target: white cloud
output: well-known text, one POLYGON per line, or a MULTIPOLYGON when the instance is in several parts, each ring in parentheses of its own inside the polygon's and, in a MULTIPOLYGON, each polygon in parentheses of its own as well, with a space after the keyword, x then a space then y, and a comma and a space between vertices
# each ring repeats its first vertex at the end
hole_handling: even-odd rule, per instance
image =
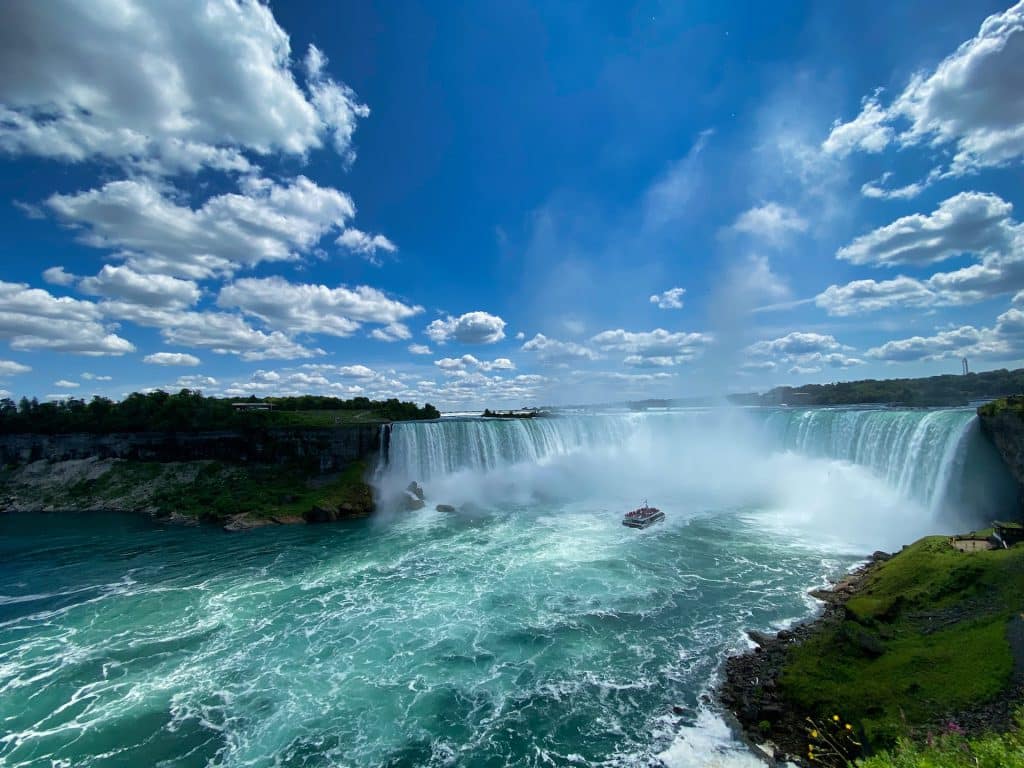
POLYGON ((579 360, 596 360, 600 357, 596 352, 585 346, 572 342, 565 342, 547 337, 539 333, 521 346, 522 350, 536 353, 539 360, 546 363, 561 363, 579 360))
POLYGON ((0 376, 11 376, 26 373, 32 371, 31 367, 14 361, 4 360, 0 360, 0 376))
POLYGON ((807 332, 792 332, 787 335, 771 340, 763 340, 751 345, 747 350, 754 355, 766 355, 770 356, 785 355, 798 355, 819 352, 827 352, 845 348, 833 336, 807 332))
POLYGON ((752 208, 740 215, 732 226, 734 230, 777 244, 783 242, 790 233, 806 232, 809 223, 794 210, 774 202, 770 202, 761 206, 752 208))
POLYGON ((393 342, 410 339, 412 334, 408 327, 402 323, 395 322, 381 328, 374 329, 369 333, 370 337, 376 340, 387 342, 393 342))
POLYGON ((1017 308, 1012 308, 997 316, 994 326, 977 328, 969 325, 947 328, 927 337, 918 336, 890 341, 868 351, 867 355, 875 359, 893 362, 907 362, 967 357, 994 360, 1019 360, 1024 358, 1024 311, 1017 308))
POLYGON ((746 352, 750 359, 740 367, 745 370, 774 370, 780 365, 790 365, 790 374, 807 374, 819 372, 823 367, 838 368, 846 368, 864 364, 863 360, 847 355, 852 348, 837 341, 834 336, 809 332, 796 331, 775 339, 759 341, 747 347, 746 352))
POLYGON ((674 287, 659 294, 654 294, 649 297, 649 302, 655 304, 661 309, 679 309, 683 307, 683 296, 686 292, 684 288, 674 287))
POLYGON ((54 382, 54 386, 63 389, 76 388, 80 387, 80 383, 63 379, 54 382))
POLYGON ((255 361, 273 359, 286 359, 306 358, 324 354, 323 350, 307 348, 280 331, 266 332, 251 327, 240 316, 222 313, 203 312, 173 313, 166 318, 168 325, 161 325, 160 334, 168 344, 210 350, 217 354, 239 355, 244 360, 255 361))
POLYGON ((42 274, 44 281, 53 285, 64 286, 68 286, 72 284, 78 279, 76 275, 66 272, 63 266, 56 266, 46 269, 42 274))
POLYGON ((356 118, 369 114, 348 88, 332 81, 324 72, 325 58, 313 48, 306 57, 306 93, 292 74, 290 41, 265 4, 248 0, 185 0, 173 3, 149 3, 133 0, 81 3, 70 0, 14 0, 5 5, 5 20, 0 36, 0 149, 12 154, 31 154, 77 162, 95 157, 156 173, 196 172, 202 167, 246 172, 253 168, 245 154, 283 153, 303 157, 330 137, 336 150, 348 158, 356 118))
POLYGON ((662 363, 670 359, 674 365, 697 357, 712 340, 710 335, 701 333, 672 332, 659 328, 647 332, 631 332, 620 329, 604 331, 592 337, 591 343, 602 350, 624 352, 628 354, 626 362, 631 365, 641 364, 645 358, 646 364, 651 365, 650 359, 660 358, 662 363))
POLYGON ((892 172, 886 172, 878 179, 864 183, 861 188, 861 193, 866 197, 876 199, 913 199, 926 188, 927 183, 916 182, 897 188, 885 187, 892 177, 892 172))
POLYGON ((436 366, 447 373, 465 371, 473 369, 486 372, 497 370, 515 370, 515 364, 507 358, 498 358, 492 361, 479 360, 472 355, 467 354, 457 358, 443 358, 434 362, 436 366))
POLYGON ((897 307, 920 308, 964 305, 1024 289, 1024 228, 1011 218, 1012 206, 995 195, 970 192, 959 194, 943 202, 933 214, 907 216, 857 239, 836 255, 858 264, 922 266, 967 254, 979 259, 979 263, 947 272, 938 272, 924 280, 901 275, 885 281, 866 279, 829 287, 815 298, 816 304, 834 315, 845 316, 897 307))
POLYGON ((335 242, 353 252, 363 256, 372 263, 380 264, 377 254, 378 250, 393 254, 398 249, 388 238, 380 234, 370 235, 360 230, 351 227, 344 230, 335 242))
POLYGON ((334 189, 320 187, 302 175, 283 185, 263 179, 243 179, 243 194, 228 193, 208 198, 197 210, 174 201, 167 189, 147 179, 110 182, 97 189, 68 195, 56 194, 47 199, 47 206, 67 225, 84 228, 82 240, 90 246, 117 250, 136 271, 147 274, 156 273, 199 279, 218 274, 230 274, 242 267, 251 267, 263 262, 291 261, 313 248, 328 232, 340 226, 355 213, 350 197, 334 189))
POLYGON ((84 293, 116 299, 149 307, 184 308, 195 304, 200 299, 200 291, 195 282, 160 274, 144 275, 138 273, 126 266, 105 265, 96 276, 81 279, 77 287, 84 293))
POLYGON ((222 287, 217 302, 220 307, 237 308, 245 313, 259 318, 270 327, 289 333, 319 333, 342 337, 350 335, 360 328, 363 322, 379 323, 387 326, 387 340, 407 339, 410 335, 401 322, 422 312, 422 306, 410 306, 389 297, 377 289, 367 286, 329 288, 323 285, 291 283, 280 277, 242 279, 222 287))
POLYGON ((436 343, 443 344, 450 340, 465 344, 488 344, 495 343, 505 337, 504 330, 506 323, 502 318, 482 311, 472 311, 455 318, 450 316, 443 320, 435 320, 427 326, 426 335, 436 343))
POLYGON ((992 193, 962 192, 946 200, 930 215, 915 214, 903 217, 856 239, 849 245, 839 249, 837 258, 856 264, 898 265, 905 264, 921 266, 943 261, 962 254, 992 255, 1005 253, 1014 247, 1019 232, 1011 217, 1012 205, 992 193))
POLYGON ((411 354, 420 355, 429 355, 433 353, 429 346, 420 344, 411 344, 408 346, 408 350, 411 354))
POLYGON ((195 390, 198 389, 216 387, 219 383, 217 379, 213 377, 200 375, 192 375, 188 376, 182 376, 177 379, 175 383, 177 387, 195 390))
POLYGON ((198 366, 201 362, 199 358, 193 355, 185 353, 160 352, 151 354, 143 358, 143 363, 166 366, 187 366, 191 367, 198 366))
POLYGON ((45 290, 31 288, 27 285, 0 281, 0 338, 9 340, 11 347, 18 350, 45 349, 97 356, 106 355, 122 355, 135 350, 134 345, 106 329, 102 323, 100 308, 92 302, 65 297, 57 298, 45 290))
POLYGON ((837 122, 823 145, 824 150, 842 155, 857 149, 877 153, 894 142, 904 146, 923 144, 942 147, 950 144, 956 153, 945 175, 960 175, 980 168, 998 166, 1017 160, 1024 154, 1024 90, 1020 86, 1018 73, 1024 70, 1024 2, 1019 2, 1010 8, 985 20, 976 36, 965 42, 933 70, 916 73, 901 94, 887 107, 882 105, 877 94, 865 100, 859 115, 848 123, 837 122), (908 121, 910 126, 898 132, 894 126, 908 121))
POLYGON ((94 374, 90 372, 86 372, 81 374, 81 378, 88 381, 94 381, 107 382, 112 381, 113 377, 108 375, 100 375, 94 374))

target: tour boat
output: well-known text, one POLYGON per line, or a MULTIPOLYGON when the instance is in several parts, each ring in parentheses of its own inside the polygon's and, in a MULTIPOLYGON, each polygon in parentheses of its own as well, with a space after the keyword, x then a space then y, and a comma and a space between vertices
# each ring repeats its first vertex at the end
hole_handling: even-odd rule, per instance
POLYGON ((642 529, 665 519, 665 514, 655 507, 650 507, 645 500, 642 506, 625 514, 622 524, 628 527, 642 529))

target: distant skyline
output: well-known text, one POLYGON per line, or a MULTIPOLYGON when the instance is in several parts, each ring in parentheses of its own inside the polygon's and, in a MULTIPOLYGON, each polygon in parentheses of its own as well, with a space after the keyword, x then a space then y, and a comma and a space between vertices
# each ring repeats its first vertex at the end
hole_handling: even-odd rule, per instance
POLYGON ((10 0, 0 32, 0 396, 119 397, 134 390, 192 388, 223 396, 307 394, 412 399, 448 410, 703 396, 830 381, 959 373, 963 356, 975 371, 1024 366, 1024 3, 952 2, 602 4, 535 7, 507 3, 319 2, 10 0))

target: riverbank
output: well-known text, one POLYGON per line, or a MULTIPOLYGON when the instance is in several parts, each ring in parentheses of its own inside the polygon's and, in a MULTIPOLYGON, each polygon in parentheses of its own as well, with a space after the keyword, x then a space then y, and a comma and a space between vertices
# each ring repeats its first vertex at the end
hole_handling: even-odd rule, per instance
POLYGON ((260 463, 232 464, 212 460, 156 462, 94 457, 61 461, 42 460, 0 470, 0 512, 62 511, 66 512, 119 511, 146 514, 156 518, 185 524, 212 523, 234 532, 262 526, 326 522, 370 516, 374 509, 372 490, 365 480, 369 465, 363 460, 350 461, 343 469, 321 472, 305 463, 265 464, 260 463))
MULTIPOLYGON (((891 557, 877 552, 869 562, 827 590, 812 593, 825 603, 820 617, 774 635, 750 634, 758 648, 727 660, 718 698, 738 721, 747 739, 756 744, 770 743, 771 751, 804 764, 837 718, 850 755, 890 748, 902 737, 919 738, 952 730, 970 735, 1011 728, 1024 687, 1024 547, 966 553, 955 550, 947 537, 926 537, 891 557)), ((831 764, 818 758, 813 764, 831 764)))

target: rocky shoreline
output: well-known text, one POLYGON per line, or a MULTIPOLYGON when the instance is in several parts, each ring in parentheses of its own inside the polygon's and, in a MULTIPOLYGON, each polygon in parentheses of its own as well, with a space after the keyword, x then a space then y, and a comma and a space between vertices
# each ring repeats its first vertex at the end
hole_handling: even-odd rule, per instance
POLYGON ((819 632, 826 626, 836 624, 843 619, 845 603, 856 594, 865 580, 890 558, 889 554, 880 551, 874 553, 869 561, 850 572, 830 588, 813 590, 810 594, 824 604, 822 614, 772 635, 756 631, 748 631, 748 636, 757 646, 745 653, 727 658, 724 668, 724 678, 716 691, 717 698, 733 718, 742 738, 754 748, 755 753, 773 763, 777 761, 804 764, 802 757, 807 747, 807 731, 806 714, 794 711, 782 697, 778 682, 790 647, 800 644, 819 632))

